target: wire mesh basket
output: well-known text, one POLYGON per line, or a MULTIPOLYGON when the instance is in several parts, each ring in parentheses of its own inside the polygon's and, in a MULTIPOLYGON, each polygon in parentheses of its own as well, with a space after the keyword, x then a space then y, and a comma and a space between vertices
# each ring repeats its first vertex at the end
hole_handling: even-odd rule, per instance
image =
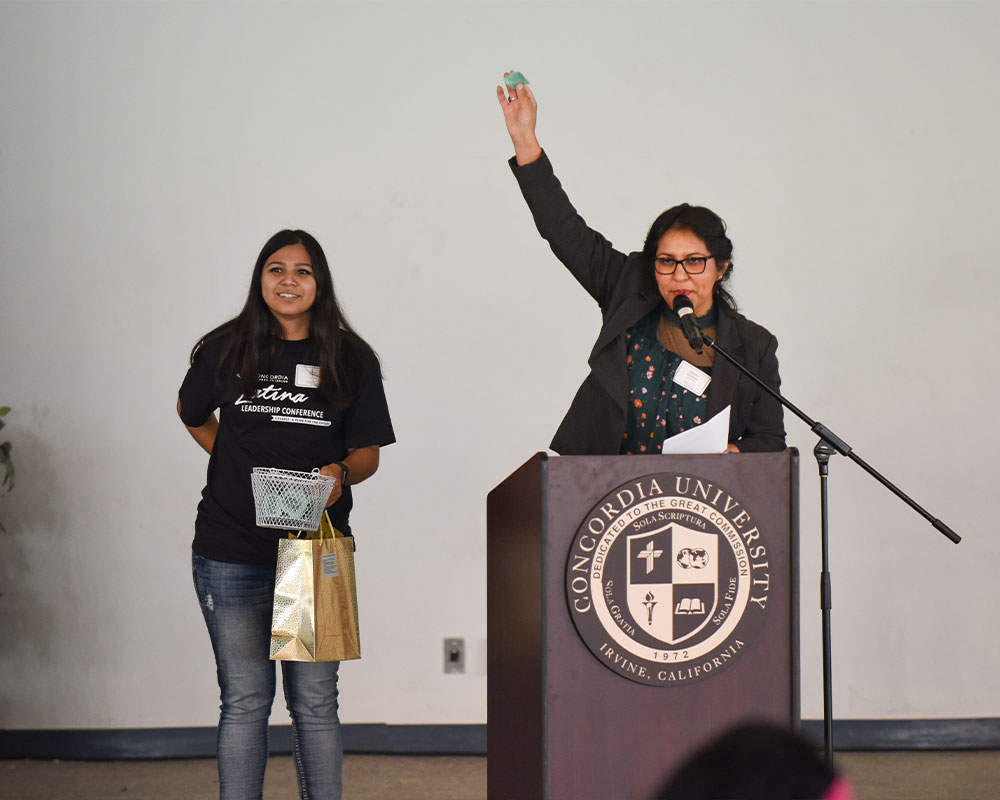
POLYGON ((326 502, 336 481, 334 477, 320 474, 318 467, 310 473, 272 468, 254 467, 251 476, 256 515, 256 524, 260 527, 275 528, 289 530, 318 530, 326 502))

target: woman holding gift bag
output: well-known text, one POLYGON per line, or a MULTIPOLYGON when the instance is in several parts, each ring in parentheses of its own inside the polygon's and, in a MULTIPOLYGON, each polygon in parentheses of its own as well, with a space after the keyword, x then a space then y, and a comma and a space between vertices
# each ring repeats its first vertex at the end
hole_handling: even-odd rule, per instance
MULTIPOLYGON (((254 267, 246 302, 239 315, 204 335, 192 350, 190 367, 179 392, 178 413, 196 442, 210 454, 206 484, 198 508, 193 546, 193 578, 216 658, 221 700, 217 747, 221 798, 261 798, 268 749, 267 726, 276 686, 276 670, 269 656, 277 544, 284 531, 257 527, 250 475, 253 467, 265 466, 307 472, 315 468, 336 479, 326 510, 334 527, 350 535, 351 487, 373 475, 379 464, 379 448, 395 441, 376 354, 346 321, 336 298, 326 258, 317 240, 302 230, 282 230, 265 243, 254 267)), ((283 689, 292 721, 295 761, 301 798, 341 798, 342 750, 337 697, 338 662, 286 662, 282 662, 283 689)))

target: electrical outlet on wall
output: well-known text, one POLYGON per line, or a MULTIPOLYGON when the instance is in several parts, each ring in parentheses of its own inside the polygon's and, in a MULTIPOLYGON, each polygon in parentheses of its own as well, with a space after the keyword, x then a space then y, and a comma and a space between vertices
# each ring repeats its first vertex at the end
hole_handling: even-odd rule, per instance
POLYGON ((446 638, 444 641, 444 672, 447 674, 460 674, 465 672, 465 645, 464 638, 446 638))

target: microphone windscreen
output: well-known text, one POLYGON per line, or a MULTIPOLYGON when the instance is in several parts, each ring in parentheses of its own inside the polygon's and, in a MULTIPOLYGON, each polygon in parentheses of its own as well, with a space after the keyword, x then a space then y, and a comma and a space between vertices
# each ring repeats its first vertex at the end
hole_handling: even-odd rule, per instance
POLYGON ((694 311, 692 302, 690 300, 687 296, 679 294, 675 296, 673 306, 673 311, 682 317, 694 311))

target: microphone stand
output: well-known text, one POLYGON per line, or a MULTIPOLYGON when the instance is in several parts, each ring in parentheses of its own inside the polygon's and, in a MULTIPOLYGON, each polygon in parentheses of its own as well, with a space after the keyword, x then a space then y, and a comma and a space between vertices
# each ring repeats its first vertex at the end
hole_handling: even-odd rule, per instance
POLYGON ((820 439, 813 451, 819 470, 821 494, 821 548, 822 554, 820 604, 822 613, 824 712, 824 746, 826 763, 832 767, 832 693, 831 582, 828 559, 828 544, 829 538, 827 484, 830 457, 838 453, 848 457, 927 520, 936 529, 957 545, 962 538, 943 522, 933 516, 858 456, 847 443, 822 424, 812 419, 751 371, 745 367, 708 335, 698 328, 697 332, 702 341, 807 424, 820 439))

